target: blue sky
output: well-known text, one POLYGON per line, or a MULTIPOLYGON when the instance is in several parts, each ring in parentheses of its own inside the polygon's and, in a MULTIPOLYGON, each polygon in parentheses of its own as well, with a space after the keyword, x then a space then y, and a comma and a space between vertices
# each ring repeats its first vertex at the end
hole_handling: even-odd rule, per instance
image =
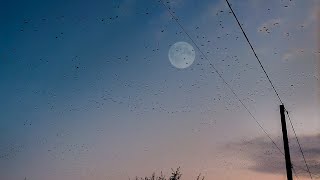
MULTIPOLYGON (((268 171, 262 172, 254 166, 256 157, 248 157, 234 146, 243 141, 259 142, 265 135, 233 95, 209 64, 213 64, 271 136, 278 139, 281 134, 278 106, 279 102, 224 1, 171 0, 166 3, 211 62, 206 61, 163 6, 158 1, 116 0, 101 1, 1 1, 0 16, 0 98, 2 103, 0 107, 1 120, 0 133, 0 179, 69 179, 106 179, 115 180, 150 174, 154 171, 170 172, 171 168, 181 166, 186 178, 191 179, 201 172, 209 178, 228 179, 249 179, 258 176, 262 179, 283 179, 285 173, 268 171), (171 45, 180 41, 185 41, 193 45, 196 51, 196 59, 190 67, 185 69, 176 69, 169 63, 168 52, 171 45), (232 151, 224 149, 228 144, 232 144, 232 151), (231 168, 233 173, 224 175, 231 168)), ((250 0, 240 1, 232 0, 232 5, 269 75, 289 111, 296 130, 306 148, 320 149, 309 142, 316 141, 320 131, 319 116, 319 68, 318 23, 319 3, 315 0, 306 1, 292 0, 275 1, 250 0)), ((295 153, 292 158, 301 166, 301 155, 295 153)), ((252 147, 262 154, 266 150, 262 148, 252 147)), ((309 159, 315 159, 314 153, 310 152, 309 159)), ((317 158, 312 164, 320 163, 317 158)), ((308 177, 301 171, 301 177, 308 177)), ((319 174, 314 167, 314 173, 319 174)))

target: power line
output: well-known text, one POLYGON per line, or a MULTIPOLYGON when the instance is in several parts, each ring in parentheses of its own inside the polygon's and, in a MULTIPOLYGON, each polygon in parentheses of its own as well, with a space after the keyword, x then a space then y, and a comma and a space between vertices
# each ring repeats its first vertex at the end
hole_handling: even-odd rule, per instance
POLYGON ((246 106, 238 96, 232 88, 226 81, 219 72, 213 65, 209 59, 207 57, 202 51, 196 43, 189 34, 178 20, 173 14, 168 6, 164 4, 162 0, 159 1, 165 6, 167 10, 171 15, 172 17, 184 32, 192 42, 198 50, 209 63, 209 64, 215 71, 227 86, 233 94, 238 100, 250 115, 271 141, 274 145, 280 152, 283 156, 284 154, 281 150, 277 145, 275 142, 267 132, 257 120, 246 106))
MULTIPOLYGON (((292 168, 294 173, 296 173, 294 168, 296 168, 304 171, 308 173, 309 173, 308 170, 303 168, 299 166, 297 166, 292 163, 292 168)), ((316 178, 320 178, 320 176, 317 175, 317 174, 310 172, 310 174, 311 174, 316 178)))
POLYGON ((307 170, 311 179, 313 179, 311 174, 310 171, 309 167, 305 158, 304 153, 301 146, 298 138, 297 137, 295 130, 293 126, 293 124, 289 115, 288 111, 286 110, 287 115, 289 119, 290 124, 292 128, 297 142, 301 153, 306 167, 307 167, 307 170))
MULTIPOLYGON (((284 104, 279 95, 273 84, 266 71, 257 55, 245 32, 242 27, 242 26, 239 21, 230 4, 228 0, 225 0, 235 19, 236 19, 237 23, 239 26, 249 45, 254 54, 256 58, 259 63, 260 66, 265 74, 273 89, 278 98, 282 105, 284 105, 284 104)), ((308 166, 307 162, 306 162, 304 154, 300 144, 297 136, 295 132, 295 130, 290 118, 288 111, 286 111, 289 118, 290 123, 294 133, 295 137, 297 141, 303 158, 309 174, 311 179, 312 179, 311 173, 308 166)))
MULTIPOLYGON (((278 150, 284 157, 284 154, 264 128, 262 126, 253 115, 242 101, 235 92, 232 88, 226 81, 219 72, 213 65, 209 59, 207 57, 202 51, 196 43, 182 25, 175 16, 170 10, 170 7, 167 6, 163 1, 164 0, 159 0, 157 1, 162 3, 162 4, 166 9, 179 26, 184 32, 196 47, 203 56, 209 63, 209 64, 215 71, 227 86, 233 94, 238 100, 250 115, 271 141, 278 150)), ((276 91, 268 75, 266 74, 279 99, 282 104, 283 104, 281 99, 279 95, 276 91)), ((306 171, 308 171, 300 167, 296 166, 292 164, 292 168, 297 167, 302 170, 306 171)), ((266 73, 260 61, 259 59, 259 61, 260 63, 265 73, 266 73)), ((253 48, 250 42, 249 43, 253 50, 253 48)), ((243 28, 240 25, 241 29, 243 28)), ((256 52, 255 55, 257 58, 256 52)), ((295 175, 297 176, 295 172, 294 170, 295 175)))
POLYGON ((228 0, 226 0, 227 3, 230 9, 238 24, 249 45, 255 56, 258 61, 260 66, 265 74, 273 89, 282 105, 283 105, 283 102, 280 97, 272 82, 267 73, 261 62, 256 53, 245 32, 244 31, 240 23, 231 6, 232 5, 230 5, 228 0))
POLYGON ((262 126, 253 115, 242 101, 235 92, 232 88, 226 81, 219 72, 213 65, 209 59, 207 57, 202 51, 195 41, 193 39, 185 29, 175 16, 170 10, 170 8, 162 1, 164 0, 160 0, 160 1, 165 7, 172 17, 192 42, 205 59, 209 62, 209 64, 215 71, 218 75, 223 81, 227 86, 233 94, 238 100, 250 115, 255 121, 258 125, 268 137, 279 151, 283 154, 281 150, 274 141, 264 128, 262 126))

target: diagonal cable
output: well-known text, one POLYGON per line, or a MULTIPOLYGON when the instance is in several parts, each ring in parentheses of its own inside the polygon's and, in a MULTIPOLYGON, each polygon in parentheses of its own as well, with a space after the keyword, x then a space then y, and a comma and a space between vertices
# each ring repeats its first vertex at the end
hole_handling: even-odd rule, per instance
MULTIPOLYGON (((284 154, 271 137, 267 132, 257 120, 249 110, 243 102, 238 96, 232 88, 226 81, 219 72, 213 65, 211 62, 199 47, 197 44, 185 29, 175 16, 170 10, 170 7, 167 6, 163 1, 164 0, 158 0, 159 3, 160 1, 165 8, 166 8, 169 13, 179 26, 184 32, 187 36, 192 42, 198 50, 209 63, 209 64, 215 71, 218 75, 223 81, 227 86, 236 98, 242 105, 263 131, 283 156, 284 156, 284 154)), ((279 95, 273 85, 263 66, 262 65, 261 61, 259 60, 260 64, 268 79, 276 93, 277 96, 282 104, 284 104, 283 103, 279 95)), ((245 36, 253 50, 256 57, 259 59, 247 37, 246 34, 245 36)), ((308 172, 309 171, 299 167, 292 164, 292 168, 297 167, 300 169, 301 169, 308 172)), ((244 33, 243 29, 242 29, 241 24, 239 24, 241 28, 243 32, 244 33)), ((228 3, 230 8, 231 8, 230 4, 228 3)), ((238 23, 240 22, 238 21, 237 21, 238 23)))
MULTIPOLYGON (((259 63, 260 66, 265 74, 273 89, 278 98, 282 105, 284 105, 283 102, 280 97, 279 94, 275 88, 270 78, 262 64, 255 51, 246 34, 239 21, 230 4, 228 0, 225 0, 228 6, 237 22, 237 23, 239 26, 250 47, 256 58, 259 63)), ((305 157, 300 144, 297 136, 295 132, 295 130, 290 118, 288 111, 287 110, 287 114, 289 118, 290 123, 294 133, 295 137, 297 141, 303 158, 308 172, 311 179, 312 179, 312 177, 311 173, 309 169, 309 167, 305 159, 305 157)))
POLYGON ((299 147, 299 149, 301 153, 306 167, 308 172, 309 172, 309 175, 312 180, 311 172, 310 174, 310 169, 308 165, 303 151, 299 140, 297 136, 292 122, 289 114, 287 110, 286 111, 287 115, 291 126, 293 130, 295 137, 299 147))
POLYGON ((179 26, 184 32, 187 36, 192 42, 205 59, 207 60, 209 64, 223 81, 227 86, 232 93, 241 104, 255 121, 258 125, 268 137, 279 151, 282 152, 281 150, 274 141, 271 137, 267 132, 257 120, 250 111, 240 98, 238 96, 232 88, 223 77, 219 71, 218 71, 207 57, 200 48, 197 44, 193 39, 182 25, 175 16, 170 10, 170 7, 167 6, 163 1, 164 0, 160 0, 160 1, 166 8, 169 13, 179 26))

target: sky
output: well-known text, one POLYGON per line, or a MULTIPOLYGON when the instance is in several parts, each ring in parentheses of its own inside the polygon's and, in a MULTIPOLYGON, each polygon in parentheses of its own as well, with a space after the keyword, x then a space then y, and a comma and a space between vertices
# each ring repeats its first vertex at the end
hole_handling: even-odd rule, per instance
MULTIPOLYGON (((280 148, 283 149, 279 108, 280 102, 270 84, 224 0, 164 0, 165 7, 159 0, 104 0, 84 1, 58 0, 54 1, 42 0, 21 1, 17 0, 0 0, 0 7, 0 136, 0 179, 9 180, 25 179, 36 180, 119 180, 152 175, 152 172, 170 174, 172 168, 180 167, 185 180, 195 179, 200 173, 208 179, 234 180, 263 179, 285 180, 286 176, 284 158, 257 123, 258 121, 280 148), (188 42, 195 49, 195 59, 192 65, 184 69, 179 69, 171 65, 168 56, 169 49, 175 42, 188 42), (233 90, 256 119, 254 120, 227 86, 233 90), (174 20, 169 11, 175 16, 184 29, 174 20), (214 66, 224 80, 214 71, 214 66)), ((232 7, 291 117, 293 124, 314 179, 320 178, 320 86, 319 82, 320 74, 320 35, 320 2, 316 0, 230 0, 232 7)), ((310 179, 308 173, 302 170, 305 166, 291 127, 287 122, 292 161, 300 180, 310 179)))

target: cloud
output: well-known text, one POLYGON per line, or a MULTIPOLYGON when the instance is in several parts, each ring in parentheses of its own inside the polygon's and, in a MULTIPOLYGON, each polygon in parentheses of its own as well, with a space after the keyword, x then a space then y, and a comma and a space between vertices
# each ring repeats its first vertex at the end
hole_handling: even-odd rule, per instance
POLYGON ((292 59, 297 57, 303 55, 303 53, 304 53, 308 50, 301 48, 293 48, 295 49, 291 49, 286 52, 282 55, 282 59, 283 61, 292 60, 292 59))
POLYGON ((309 13, 309 14, 305 20, 303 24, 304 27, 307 28, 313 25, 318 23, 319 19, 320 9, 320 3, 314 2, 314 4, 310 12, 309 13))
MULTIPOLYGON (((274 174, 283 174, 285 171, 285 165, 284 156, 276 149, 271 141, 267 138, 262 137, 258 137, 253 139, 249 141, 233 142, 228 144, 223 147, 228 152, 233 153, 237 152, 239 156, 243 157, 247 160, 249 160, 254 164, 248 167, 250 170, 258 172, 274 174)), ((314 178, 320 178, 320 134, 316 135, 301 136, 299 137, 300 143, 303 149, 307 162, 312 173, 314 178)), ((309 177, 309 174, 305 170, 304 162, 301 155, 298 145, 294 137, 289 138, 290 146, 290 152, 292 160, 292 164, 301 168, 295 168, 295 170, 299 176, 309 177)), ((278 137, 273 140, 278 146, 282 144, 282 137, 278 137)), ((281 150, 284 148, 281 145, 281 150)))

